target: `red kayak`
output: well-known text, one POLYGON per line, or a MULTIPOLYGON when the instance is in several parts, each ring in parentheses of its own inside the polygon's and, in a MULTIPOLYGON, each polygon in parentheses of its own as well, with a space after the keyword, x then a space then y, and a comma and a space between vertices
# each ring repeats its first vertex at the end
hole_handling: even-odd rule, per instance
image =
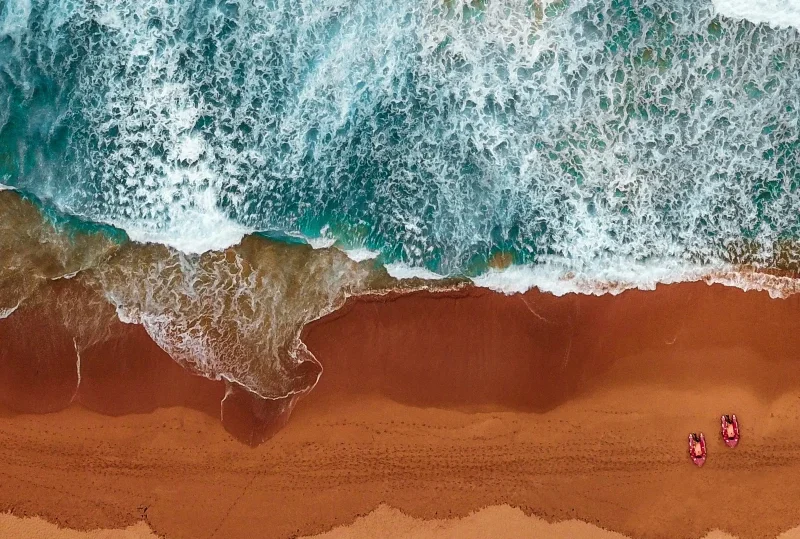
POLYGON ((699 435, 692 433, 688 436, 689 446, 689 455, 695 465, 701 468, 705 462, 707 455, 705 438, 701 432, 699 435))
POLYGON ((735 414, 733 415, 721 415, 721 434, 724 442, 728 447, 733 448, 737 446, 740 438, 739 425, 735 414))

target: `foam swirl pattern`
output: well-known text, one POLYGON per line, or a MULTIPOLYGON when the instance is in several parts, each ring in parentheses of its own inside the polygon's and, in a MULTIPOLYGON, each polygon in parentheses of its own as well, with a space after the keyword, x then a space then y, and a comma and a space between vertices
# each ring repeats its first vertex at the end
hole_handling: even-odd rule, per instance
POLYGON ((728 259, 747 241, 752 259, 769 260, 777 242, 798 236, 800 37, 797 30, 718 16, 711 2, 679 0, 633 2, 620 0, 363 2, 356 0, 165 1, 161 0, 7 0, 0 14, 0 181, 32 192, 73 214, 124 228, 135 239, 162 242, 190 253, 222 248, 254 230, 319 236, 323 230, 347 246, 378 250, 385 261, 426 267, 440 274, 481 273, 492 253, 510 251, 518 264, 555 256, 579 271, 612 261, 661 259, 706 264, 728 259))
POLYGON ((32 202, 8 191, 0 193, 0 253, 4 262, 0 269, 0 319, 15 317, 15 311, 38 309, 69 334, 77 354, 95 344, 114 338, 113 328, 121 322, 141 325, 158 346, 188 370, 212 379, 222 379, 265 399, 279 399, 312 389, 323 369, 299 338, 304 325, 338 308, 349 295, 378 291, 393 283, 370 261, 358 264, 336 249, 317 251, 305 245, 291 245, 251 236, 234 248, 197 255, 184 253, 165 246, 138 244, 104 229, 87 230, 88 224, 55 219, 55 211, 42 215, 32 202))

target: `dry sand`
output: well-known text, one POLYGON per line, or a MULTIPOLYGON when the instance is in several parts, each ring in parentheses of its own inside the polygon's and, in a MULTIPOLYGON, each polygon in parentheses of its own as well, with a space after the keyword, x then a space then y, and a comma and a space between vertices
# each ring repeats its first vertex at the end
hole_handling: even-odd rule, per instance
MULTIPOLYGON (((316 539, 356 539, 386 537, 401 539, 476 539, 503 538, 526 539, 629 539, 624 535, 606 530, 584 522, 573 520, 550 523, 534 516, 527 515, 519 509, 506 505, 484 508, 462 518, 425 520, 412 518, 395 509, 382 505, 367 516, 358 518, 352 525, 340 527, 312 537, 316 539)), ((706 535, 703 539, 735 539, 729 534, 715 530, 706 535)), ((800 539, 800 528, 795 528, 780 535, 779 539, 800 539)))
MULTIPOLYGON (((550 523, 533 515, 526 515, 519 509, 507 505, 487 507, 462 518, 425 520, 413 518, 384 504, 366 516, 357 518, 352 524, 338 527, 328 532, 304 538, 309 539, 355 539, 392 537, 396 539, 484 539, 500 537, 522 539, 629 539, 624 535, 606 530, 590 524, 575 520, 550 523)), ((123 530, 95 530, 83 532, 61 528, 37 517, 22 518, 7 514, 0 514, 0 539, 159 539, 146 524, 141 522, 123 530)), ((714 530, 702 539, 736 539, 729 534, 714 530)), ((780 535, 778 539, 800 539, 800 528, 795 528, 780 535)))
POLYGON ((79 531, 61 528, 38 517, 22 518, 9 514, 0 514, 0 538, 5 539, 157 539, 145 522, 140 522, 125 529, 119 530, 108 529, 104 530, 79 531))
MULTIPOLYGON (((629 292, 617 297, 554 297, 533 293, 512 298, 475 290, 453 295, 418 294, 397 298, 352 301, 341 311, 310 326, 303 339, 326 367, 319 387, 299 404, 287 425, 267 442, 254 448, 241 442, 244 429, 223 428, 219 420, 220 385, 186 379, 153 355, 145 361, 149 372, 172 372, 174 383, 165 387, 158 377, 139 375, 137 354, 127 351, 125 372, 117 373, 109 360, 83 377, 81 390, 94 397, 49 414, 21 413, 10 399, 0 419, 0 510, 22 517, 37 515, 68 529, 123 528, 144 520, 155 533, 173 539, 309 536, 334 530, 332 537, 368 537, 350 533, 389 524, 395 536, 417 526, 461 537, 463 529, 491 529, 482 536, 503 536, 503 529, 535 529, 544 522, 578 521, 636 538, 699 538, 716 529, 744 538, 773 537, 800 524, 800 357, 800 299, 770 300, 765 294, 694 284, 661 287, 655 292, 629 292), (741 419, 742 443, 734 450, 726 449, 717 435, 719 414, 734 412, 741 419), (709 460, 702 470, 691 465, 686 455, 686 434, 699 429, 709 439, 709 460), (122 399, 104 388, 121 387, 122 399)), ((19 374, 21 361, 6 361, 0 380, 7 387, 36 377, 19 374)))

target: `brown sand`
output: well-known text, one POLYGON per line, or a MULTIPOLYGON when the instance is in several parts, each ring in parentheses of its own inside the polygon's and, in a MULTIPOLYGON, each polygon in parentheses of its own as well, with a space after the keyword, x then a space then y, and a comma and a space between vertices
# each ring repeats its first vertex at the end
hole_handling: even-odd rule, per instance
MULTIPOLYGON (((144 519, 156 533, 171 538, 285 537, 317 534, 352 522, 385 504, 417 519, 462 518, 481 508, 508 505, 551 522, 576 519, 633 537, 698 538, 717 528, 743 538, 773 537, 800 524, 800 376, 797 368, 800 351, 800 297, 773 301, 765 294, 699 284, 662 286, 655 292, 630 291, 616 297, 553 297, 537 293, 508 297, 476 290, 447 295, 426 294, 350 301, 343 310, 309 326, 303 339, 326 368, 318 388, 299 404, 287 426, 255 449, 230 436, 219 423, 220 385, 178 377, 167 386, 140 372, 138 364, 154 370, 163 361, 130 353, 125 374, 96 368, 94 377, 82 376, 81 389, 98 398, 63 410, 38 416, 9 410, 0 414, 0 510, 19 516, 39 515, 62 526, 79 529, 121 528, 144 519), (719 413, 736 412, 742 423, 742 444, 735 450, 726 449, 717 436, 719 413), (686 455, 686 434, 702 429, 709 440, 709 461, 702 470, 691 465, 686 455), (103 391, 120 383, 120 376, 136 379, 136 390, 103 391), (174 390, 195 383, 194 391, 174 390)), ((16 384, 45 387, 5 355, 0 381, 30 407, 32 401, 16 384)))

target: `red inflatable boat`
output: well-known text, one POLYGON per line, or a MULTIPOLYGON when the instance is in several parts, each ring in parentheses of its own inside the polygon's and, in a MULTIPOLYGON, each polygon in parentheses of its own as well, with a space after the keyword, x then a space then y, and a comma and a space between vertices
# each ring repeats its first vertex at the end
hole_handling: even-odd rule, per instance
POLYGON ((692 433, 688 436, 689 450, 689 455, 695 465, 701 468, 705 462, 707 455, 705 438, 701 432, 699 435, 692 433))
POLYGON ((734 415, 721 415, 721 434, 724 442, 728 447, 733 448, 739 443, 740 435, 738 423, 735 413, 734 415))

